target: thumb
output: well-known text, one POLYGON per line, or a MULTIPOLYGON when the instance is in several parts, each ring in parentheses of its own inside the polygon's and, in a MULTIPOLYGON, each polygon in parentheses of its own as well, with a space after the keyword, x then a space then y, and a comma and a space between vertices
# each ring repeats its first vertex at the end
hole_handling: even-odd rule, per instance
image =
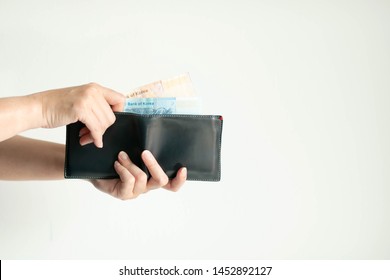
POLYGON ((103 94, 104 97, 108 104, 112 106, 114 112, 115 111, 122 111, 125 101, 125 97, 123 94, 110 90, 105 90, 103 94))

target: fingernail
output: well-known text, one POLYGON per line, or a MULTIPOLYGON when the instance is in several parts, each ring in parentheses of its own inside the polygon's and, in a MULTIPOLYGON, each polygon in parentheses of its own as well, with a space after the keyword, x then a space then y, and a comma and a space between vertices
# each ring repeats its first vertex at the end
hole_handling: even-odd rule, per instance
POLYGON ((144 157, 147 159, 145 160, 151 160, 153 156, 152 155, 150 151, 148 150, 144 150, 143 155, 144 153, 144 157))
POLYGON ((99 141, 101 142, 95 142, 97 141, 94 142, 96 147, 99 148, 103 148, 103 142, 99 141))
POLYGON ((122 151, 119 153, 119 157, 123 160, 128 160, 129 157, 128 156, 124 151, 122 151))
POLYGON ((79 133, 79 137, 81 137, 87 134, 89 131, 86 127, 84 127, 80 129, 79 133))
POLYGON ((83 146, 89 144, 94 143, 94 141, 92 137, 89 136, 91 135, 84 135, 86 136, 82 136, 79 141, 81 146, 83 146))
POLYGON ((87 144, 84 140, 83 142, 80 138, 79 143, 81 146, 85 146, 87 144))
POLYGON ((181 176, 184 178, 187 178, 187 169, 185 166, 182 170, 181 176))

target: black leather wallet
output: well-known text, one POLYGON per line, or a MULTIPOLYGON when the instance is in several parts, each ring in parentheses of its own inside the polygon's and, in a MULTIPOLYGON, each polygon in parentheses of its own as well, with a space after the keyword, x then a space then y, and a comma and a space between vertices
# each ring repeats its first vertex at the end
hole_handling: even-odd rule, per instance
POLYGON ((223 120, 221 116, 211 115, 144 115, 120 112, 116 114, 116 122, 107 129, 103 136, 104 148, 97 148, 92 144, 81 146, 79 142, 79 131, 84 126, 80 121, 67 126, 66 137, 65 178, 100 179, 119 178, 113 166, 120 151, 125 151, 133 162, 150 176, 148 171, 141 158, 142 151, 146 149, 151 151, 169 178, 174 178, 180 167, 187 167, 187 180, 219 181, 221 174, 221 141, 223 120))

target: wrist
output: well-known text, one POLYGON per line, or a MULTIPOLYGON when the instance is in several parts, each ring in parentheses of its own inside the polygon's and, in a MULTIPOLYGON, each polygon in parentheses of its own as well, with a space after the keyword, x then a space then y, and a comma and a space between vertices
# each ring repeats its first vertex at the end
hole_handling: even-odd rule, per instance
POLYGON ((46 126, 46 123, 45 118, 43 112, 43 93, 37 93, 29 95, 22 97, 23 99, 24 97, 23 104, 28 107, 27 108, 29 116, 29 128, 41 128, 46 126))

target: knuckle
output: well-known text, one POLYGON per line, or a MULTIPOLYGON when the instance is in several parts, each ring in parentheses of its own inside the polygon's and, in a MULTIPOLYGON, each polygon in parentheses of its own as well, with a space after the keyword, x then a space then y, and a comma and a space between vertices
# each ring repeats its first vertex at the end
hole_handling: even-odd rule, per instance
POLYGON ((105 134, 104 133, 108 127, 105 123, 97 121, 96 121, 94 125, 94 129, 101 134, 105 134))
POLYGON ((93 125, 90 129, 92 135, 96 137, 99 135, 99 136, 102 135, 103 135, 104 130, 102 126, 100 124, 97 124, 93 125))
POLYGON ((105 130, 112 125, 115 121, 116 120, 114 116, 113 118, 111 114, 107 117, 106 121, 105 119, 103 124, 102 122, 102 127, 104 127, 104 131, 105 130))
POLYGON ((140 182, 141 183, 146 183, 147 181, 147 175, 143 172, 139 172, 136 176, 136 181, 140 182))
POLYGON ((96 84, 98 83, 89 83, 83 86, 83 94, 87 97, 94 95, 99 91, 100 85, 96 84))
POLYGON ((85 85, 86 87, 87 88, 91 90, 96 90, 101 87, 100 86, 98 83, 94 82, 91 82, 85 85))
POLYGON ((96 126, 98 127, 98 131, 103 135, 109 126, 108 125, 103 123, 100 123, 96 126))
POLYGON ((156 169, 158 167, 158 163, 155 161, 149 161, 147 164, 148 169, 156 169))
POLYGON ((112 125, 116 120, 116 118, 114 114, 112 114, 114 113, 110 114, 109 119, 109 125, 112 125))
POLYGON ((156 180, 159 186, 164 186, 168 184, 169 180, 167 176, 168 175, 163 175, 165 176, 161 176, 158 178, 156 180))
POLYGON ((135 198, 139 195, 134 192, 132 185, 128 185, 127 183, 126 187, 122 188, 119 192, 118 194, 118 198, 122 200, 127 200, 135 198))
POLYGON ((136 180, 135 177, 131 176, 130 175, 127 179, 127 184, 131 185, 132 187, 134 185, 136 180))

